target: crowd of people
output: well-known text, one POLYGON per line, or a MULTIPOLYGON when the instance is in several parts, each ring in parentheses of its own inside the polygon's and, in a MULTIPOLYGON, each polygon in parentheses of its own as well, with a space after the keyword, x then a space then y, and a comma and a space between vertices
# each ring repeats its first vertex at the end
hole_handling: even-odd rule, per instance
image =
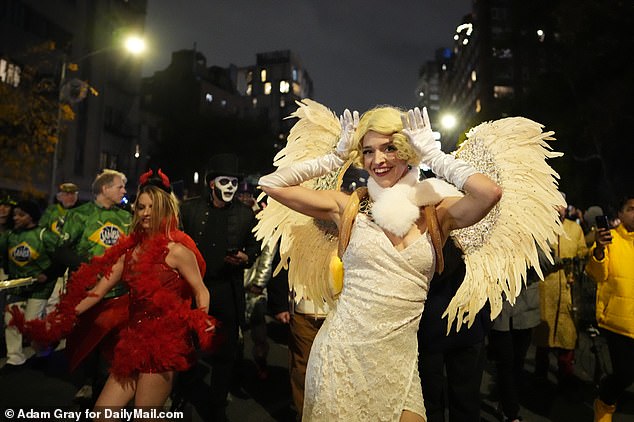
POLYGON ((247 184, 236 154, 211 156, 205 178, 206 190, 199 198, 178 200, 172 191, 168 177, 159 170, 142 175, 131 211, 121 206, 127 180, 124 174, 107 168, 97 175, 92 186, 92 201, 78 204, 78 187, 70 182, 60 184, 56 202, 43 211, 34 200, 0 197, 0 251, 4 278, 21 281, 0 291, 4 317, 5 362, 0 375, 18 371, 31 357, 23 345, 31 341, 37 359, 44 359, 55 348, 65 348, 69 369, 82 374, 76 397, 86 406, 123 408, 129 405, 163 407, 170 396, 173 408, 186 404, 198 361, 211 365, 211 391, 205 420, 224 421, 243 336, 250 331, 257 378, 267 380, 267 322, 288 326, 289 380, 297 420, 318 421, 346 420, 445 421, 480 421, 480 385, 487 358, 495 363, 500 415, 504 421, 520 421, 521 387, 528 347, 535 345, 535 378, 547 380, 551 353, 557 358, 556 380, 563 389, 578 383, 574 370, 581 307, 595 309, 594 297, 581 304, 575 290, 583 280, 596 284, 596 325, 607 340, 613 371, 602 380, 594 408, 596 421, 610 421, 624 391, 634 382, 634 366, 628 356, 634 349, 634 196, 626 196, 605 224, 602 210, 594 205, 583 212, 571 205, 558 209, 563 232, 550 245, 553 261, 540 252, 539 266, 529 271, 518 297, 504 302, 501 313, 491 320, 491 307, 484 305, 466 328, 448 333, 443 313, 466 277, 461 247, 449 237, 451 231, 471 226, 487 215, 505 193, 498 184, 466 162, 436 149, 425 111, 379 107, 360 115, 346 111, 341 119, 341 132, 331 154, 279 170, 247 184), (295 297, 285 269, 279 270, 279 244, 262 244, 256 238, 257 213, 268 204, 257 200, 259 187, 267 196, 299 213, 342 226, 350 198, 350 192, 309 189, 301 184, 337 169, 348 159, 369 173, 366 199, 374 207, 359 209, 343 258, 344 286, 334 307, 317 298, 295 297), (380 212, 392 187, 417 186, 421 163, 465 194, 443 194, 433 203, 420 204, 405 196, 397 198, 414 207, 412 216, 393 209, 388 219, 380 212))

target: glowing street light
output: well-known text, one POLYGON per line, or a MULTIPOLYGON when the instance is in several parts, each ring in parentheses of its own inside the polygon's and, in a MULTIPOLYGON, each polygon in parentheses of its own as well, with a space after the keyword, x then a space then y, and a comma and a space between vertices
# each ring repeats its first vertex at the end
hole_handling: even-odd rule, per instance
MULTIPOLYGON (((117 49, 117 46, 111 45, 103 48, 98 49, 73 60, 68 60, 65 54, 62 57, 62 67, 61 71, 58 97, 60 102, 57 123, 57 129, 58 139, 55 145, 53 153, 53 160, 51 174, 51 182, 49 196, 49 201, 51 204, 54 200, 57 188, 57 163, 58 159, 61 128, 61 104, 65 99, 64 95, 66 82, 71 82, 66 80, 66 70, 78 71, 78 63, 90 57, 112 50, 117 49)), ((127 52, 136 56, 141 54, 145 49, 145 42, 140 36, 132 35, 125 38, 123 42, 123 47, 127 52)), ((138 159, 139 150, 137 149, 134 157, 138 159)), ((80 101, 84 98, 82 97, 77 100, 80 101)))
POLYGON ((449 130, 453 129, 456 125, 457 124, 457 120, 455 116, 452 114, 449 113, 442 115, 440 121, 441 125, 444 129, 449 130))
POLYGON ((132 54, 136 55, 140 54, 144 52, 146 47, 144 39, 139 37, 135 35, 133 35, 126 38, 124 42, 124 46, 126 50, 132 54))

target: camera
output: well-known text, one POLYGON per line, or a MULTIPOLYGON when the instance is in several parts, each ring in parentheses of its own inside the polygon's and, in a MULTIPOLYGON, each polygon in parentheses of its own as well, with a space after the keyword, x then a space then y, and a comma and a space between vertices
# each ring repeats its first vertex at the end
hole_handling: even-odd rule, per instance
POLYGON ((608 218, 606 215, 599 215, 601 216, 596 216, 595 221, 596 219, 596 226, 600 229, 610 229, 610 226, 608 218))

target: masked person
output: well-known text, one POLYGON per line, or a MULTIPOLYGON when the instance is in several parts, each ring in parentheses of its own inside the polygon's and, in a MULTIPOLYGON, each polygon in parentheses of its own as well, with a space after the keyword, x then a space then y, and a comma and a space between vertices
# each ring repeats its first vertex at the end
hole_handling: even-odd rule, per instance
MULTIPOLYGON (((238 157, 232 154, 219 154, 211 158, 205 180, 208 190, 200 197, 185 201, 182 205, 182 222, 184 231, 192 237, 207 263, 207 271, 203 280, 210 292, 210 314, 219 321, 218 334, 221 339, 215 352, 211 359, 212 370, 211 383, 211 402, 212 420, 225 420, 226 401, 239 348, 239 329, 245 327, 245 294, 243 282, 244 269, 251 266, 260 252, 260 247, 252 232, 256 222, 253 210, 239 201, 236 196, 239 180, 242 176, 238 169, 238 157)), ((180 394, 186 394, 181 388, 180 394)))

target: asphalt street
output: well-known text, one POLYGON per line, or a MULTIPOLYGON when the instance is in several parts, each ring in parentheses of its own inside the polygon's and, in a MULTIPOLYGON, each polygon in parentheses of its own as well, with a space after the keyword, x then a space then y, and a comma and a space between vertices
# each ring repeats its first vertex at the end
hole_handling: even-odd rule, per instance
MULTIPOLYGON (((607 348, 601 336, 591 338, 587 332, 582 331, 576 356, 576 373, 579 378, 579 384, 565 390, 559 387, 554 376, 556 364, 553 356, 551 362, 551 372, 548 382, 538 381, 531 374, 534 367, 534 350, 530 349, 526 364, 525 382, 523 386, 521 415, 524 421, 542 422, 551 421, 592 421, 592 404, 596 391, 594 380, 610 369, 607 348)), ((63 351, 57 351, 51 357, 44 359, 30 359, 22 368, 0 376, 0 420, 75 420, 72 412, 79 411, 86 413, 73 400, 79 381, 67 371, 67 364, 63 351), (51 418, 25 418, 10 417, 10 411, 24 413, 31 409, 51 412, 51 418), (54 418, 53 411, 70 413, 54 418)), ((288 351, 284 341, 286 332, 277 325, 273 324, 270 331, 269 377, 263 380, 258 377, 251 355, 251 343, 248 333, 245 337, 244 358, 236 373, 236 382, 231 394, 227 414, 231 422, 242 422, 295 421, 295 413, 291 405, 287 355, 288 351)), ((203 361, 198 368, 199 376, 181 420, 195 422, 206 420, 206 397, 209 390, 210 367, 203 361)), ((488 362, 482 384, 481 421, 492 422, 501 420, 497 407, 497 394, 494 378, 494 366, 488 362)), ((634 390, 630 388, 619 404, 618 412, 614 418, 615 422, 634 421, 634 390)))

